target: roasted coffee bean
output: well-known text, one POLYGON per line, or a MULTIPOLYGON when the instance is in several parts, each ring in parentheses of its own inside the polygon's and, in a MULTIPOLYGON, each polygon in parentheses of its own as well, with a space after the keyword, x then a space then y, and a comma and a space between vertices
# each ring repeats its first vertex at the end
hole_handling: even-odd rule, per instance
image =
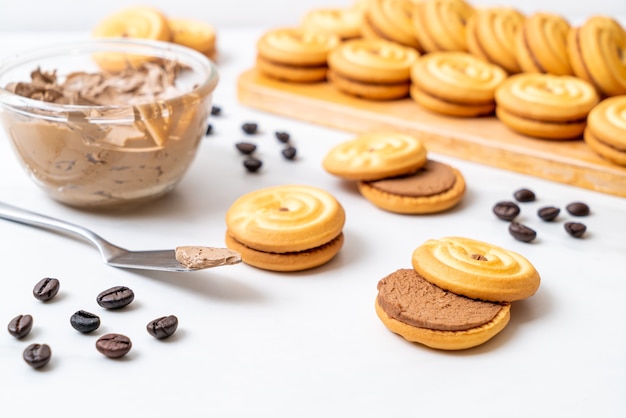
POLYGON ((37 369, 42 367, 49 363, 51 356, 51 351, 50 347, 46 344, 30 344, 23 352, 23 357, 24 361, 32 367, 37 369))
POLYGON ((213 105, 211 109, 211 115, 216 116, 220 115, 221 113, 221 107, 214 105, 213 105))
POLYGON ((235 144, 236 147, 239 152, 245 155, 249 155, 253 153, 256 149, 257 147, 255 144, 247 142, 239 142, 235 144))
POLYGON ((25 315, 19 315, 12 319, 9 323, 7 328, 9 333, 16 338, 20 339, 28 335, 32 328, 33 324, 33 319, 31 315, 27 314, 25 315))
POLYGON ((517 201, 520 202, 529 202, 534 201, 536 197, 534 192, 528 189, 524 188, 523 188, 514 192, 514 196, 517 201))
POLYGON ((249 135, 256 134, 258 129, 258 125, 255 123, 244 123, 241 127, 244 133, 249 134, 249 135))
POLYGON ((134 299, 134 292, 130 288, 123 286, 116 286, 102 292, 97 296, 96 300, 98 304, 102 307, 109 309, 118 309, 126 306, 131 303, 134 299))
POLYGON ((43 301, 47 301, 53 298, 58 293, 60 286, 59 280, 55 278, 44 278, 35 285, 33 289, 33 294, 36 299, 43 301))
POLYGON ((586 230, 586 225, 583 224, 578 222, 567 222, 563 225, 567 233, 576 238, 580 238, 585 234, 586 230))
POLYGON ((89 333, 99 328, 101 322, 100 318, 96 315, 92 313, 83 310, 79 310, 70 317, 70 322, 73 328, 77 330, 82 333, 89 333))
POLYGON ((493 212, 498 218, 502 220, 511 221, 520 213, 520 209, 518 205, 513 202, 509 201, 501 201, 496 204, 493 208, 493 212))
POLYGON ((214 127, 210 124, 208 124, 207 127, 205 134, 205 136, 207 136, 211 134, 212 134, 213 128, 214 127))
POLYGON ((517 222, 511 222, 508 229, 510 234, 518 241, 527 242, 533 241, 536 237, 536 231, 524 225, 517 222))
POLYGON ((566 206, 566 210, 573 216, 586 216, 590 214, 590 209, 588 205, 584 203, 580 202, 574 202, 572 203, 571 203, 566 206))
POLYGON ((177 317, 173 315, 165 316, 153 320, 148 323, 146 327, 149 334, 158 339, 163 339, 169 337, 174 334, 178 326, 178 321, 177 317))
POLYGON ((246 158, 243 163, 244 167, 250 172, 254 172, 258 171, 261 167, 262 165, 262 161, 256 158, 252 157, 248 158, 246 158))
POLYGON ((556 207, 548 206, 550 207, 543 207, 539 209, 537 213, 540 218, 545 221, 551 221, 555 219, 559 214, 560 213, 560 209, 556 207))
POLYGON ((295 147, 291 146, 288 146, 281 151, 284 158, 289 160, 293 160, 296 156, 297 152, 297 150, 295 147))
POLYGON ((275 134, 276 138, 282 143, 288 143, 290 140, 290 134, 286 132, 282 132, 279 131, 275 132, 275 134))
POLYGON ((96 342, 96 349, 104 355, 110 358, 118 358, 127 354, 132 349, 132 342, 127 336, 120 334, 110 333, 102 336, 96 342))

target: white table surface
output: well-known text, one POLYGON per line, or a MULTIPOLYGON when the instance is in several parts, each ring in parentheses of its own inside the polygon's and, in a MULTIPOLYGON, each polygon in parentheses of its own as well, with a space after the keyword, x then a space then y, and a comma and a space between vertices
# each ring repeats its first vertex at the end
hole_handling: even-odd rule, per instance
MULTIPOLYGON (((292 274, 269 273, 243 264, 191 273, 165 273, 122 270, 103 265, 95 248, 82 241, 0 220, 0 255, 2 262, 0 321, 6 324, 17 314, 32 314, 35 326, 23 341, 0 332, 0 416, 21 410, 20 416, 106 417, 110 416, 173 417, 364 417, 418 416, 425 417, 625 417, 626 409, 626 200, 431 153, 431 157, 460 168, 469 186, 463 204, 450 212, 429 216, 404 216, 380 211, 361 197, 353 186, 328 174, 321 168, 321 159, 332 145, 354 135, 268 114, 237 104, 236 77, 254 63, 254 43, 262 29, 224 29, 219 35, 221 80, 213 98, 223 115, 213 118, 214 134, 203 140, 198 156, 186 177, 168 197, 130 213, 97 214, 75 210, 52 201, 36 187, 17 164, 4 134, 0 134, 0 200, 85 226, 128 249, 158 249, 186 245, 223 246, 225 211, 236 197, 261 187, 289 183, 311 184, 329 190, 344 205, 347 215, 344 248, 332 262, 314 270, 292 274), (377 281, 398 268, 410 268, 412 250, 426 239, 457 235, 483 240, 521 253, 535 265, 543 280, 536 296, 513 304, 510 324, 490 342, 464 352, 444 352, 409 343, 385 329, 374 312, 377 281), (538 239, 532 245, 515 241, 490 210, 496 201, 509 199, 520 186, 535 190, 538 201, 522 205, 521 221, 538 230, 538 239), (575 199, 590 204, 592 215, 581 219, 589 228, 585 239, 575 239, 564 233, 563 222, 572 219, 564 211, 556 223, 542 223, 534 213, 542 205, 564 206, 575 199), (134 303, 119 313, 106 311, 95 303, 97 293, 114 285, 127 285, 137 293, 134 303), (132 338, 133 350, 119 361, 107 359, 95 350, 95 340, 106 332, 120 332, 132 338), (144 330, 148 320, 171 313, 179 317, 179 330, 170 340, 157 341, 144 330), (54 359, 42 370, 33 370, 21 360, 23 348, 34 342, 50 344, 54 359), (234 144, 241 140, 253 140, 265 165, 260 173, 247 174, 234 144), (81 335, 69 325, 70 315, 81 308, 101 315, 103 326, 92 335, 81 335), (43 277, 58 277, 62 291, 49 303, 38 302, 31 294, 33 285, 43 277), (289 131, 299 154, 298 161, 284 161, 273 131, 289 131), (239 126, 246 121, 259 123, 261 133, 252 139, 243 135, 239 126)), ((23 33, 0 33, 1 55, 44 44, 85 37, 86 32, 23 33)))

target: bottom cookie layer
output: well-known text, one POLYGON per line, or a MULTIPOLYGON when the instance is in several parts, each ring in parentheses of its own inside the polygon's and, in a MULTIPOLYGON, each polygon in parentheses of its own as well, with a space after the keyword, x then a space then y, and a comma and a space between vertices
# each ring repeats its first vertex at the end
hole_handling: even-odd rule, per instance
POLYGON ((496 111, 496 115, 499 120, 513 130, 528 136, 550 140, 569 140, 578 138, 582 135, 586 125, 586 121, 573 121, 553 122, 534 120, 528 119, 517 115, 505 109, 501 106, 497 106, 496 111))

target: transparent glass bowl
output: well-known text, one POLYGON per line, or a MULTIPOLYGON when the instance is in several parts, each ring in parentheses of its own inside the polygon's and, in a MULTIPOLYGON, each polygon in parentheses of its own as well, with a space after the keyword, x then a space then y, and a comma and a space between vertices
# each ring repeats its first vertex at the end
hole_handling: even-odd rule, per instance
POLYGON ((0 118, 17 157, 31 178, 55 200, 74 207, 93 209, 126 207, 152 200, 167 193, 181 180, 195 157, 209 120, 213 92, 218 82, 217 69, 209 59, 194 50, 171 43, 132 39, 96 39, 48 47, 20 53, 0 63, 0 118), (10 83, 31 81, 31 72, 39 68, 43 72, 55 72, 60 82, 73 72, 97 73, 105 69, 117 70, 135 66, 147 61, 161 63, 169 60, 179 63, 182 69, 176 79, 176 90, 163 97, 132 100, 113 105, 74 105, 53 103, 12 93, 6 88, 10 83))

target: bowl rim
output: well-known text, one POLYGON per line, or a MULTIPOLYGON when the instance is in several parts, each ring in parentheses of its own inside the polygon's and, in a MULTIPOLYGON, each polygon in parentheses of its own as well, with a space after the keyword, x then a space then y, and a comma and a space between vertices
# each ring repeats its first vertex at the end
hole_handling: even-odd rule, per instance
MULTIPOLYGON (((194 85, 192 89, 161 100, 166 102, 179 99, 192 93, 206 96, 214 91, 219 79, 218 69, 214 61, 197 51, 183 45, 170 42, 145 39, 141 38, 112 38, 100 38, 58 43, 36 47, 18 52, 0 59, 0 77, 8 71, 30 62, 35 62, 39 58, 48 58, 57 55, 76 55, 113 49, 113 52, 129 52, 123 49, 130 47, 139 48, 138 52, 147 51, 160 58, 175 59, 185 56, 187 62, 192 60, 206 70, 208 75, 204 82, 194 85)), ((143 103, 151 103, 151 101, 119 105, 81 105, 52 103, 30 98, 13 93, 7 90, 5 85, 0 85, 0 108, 8 108, 18 113, 32 115, 34 110, 54 113, 81 112, 88 110, 99 110, 104 111, 128 109, 143 103)), ((43 116, 37 112, 37 116, 43 116)))

